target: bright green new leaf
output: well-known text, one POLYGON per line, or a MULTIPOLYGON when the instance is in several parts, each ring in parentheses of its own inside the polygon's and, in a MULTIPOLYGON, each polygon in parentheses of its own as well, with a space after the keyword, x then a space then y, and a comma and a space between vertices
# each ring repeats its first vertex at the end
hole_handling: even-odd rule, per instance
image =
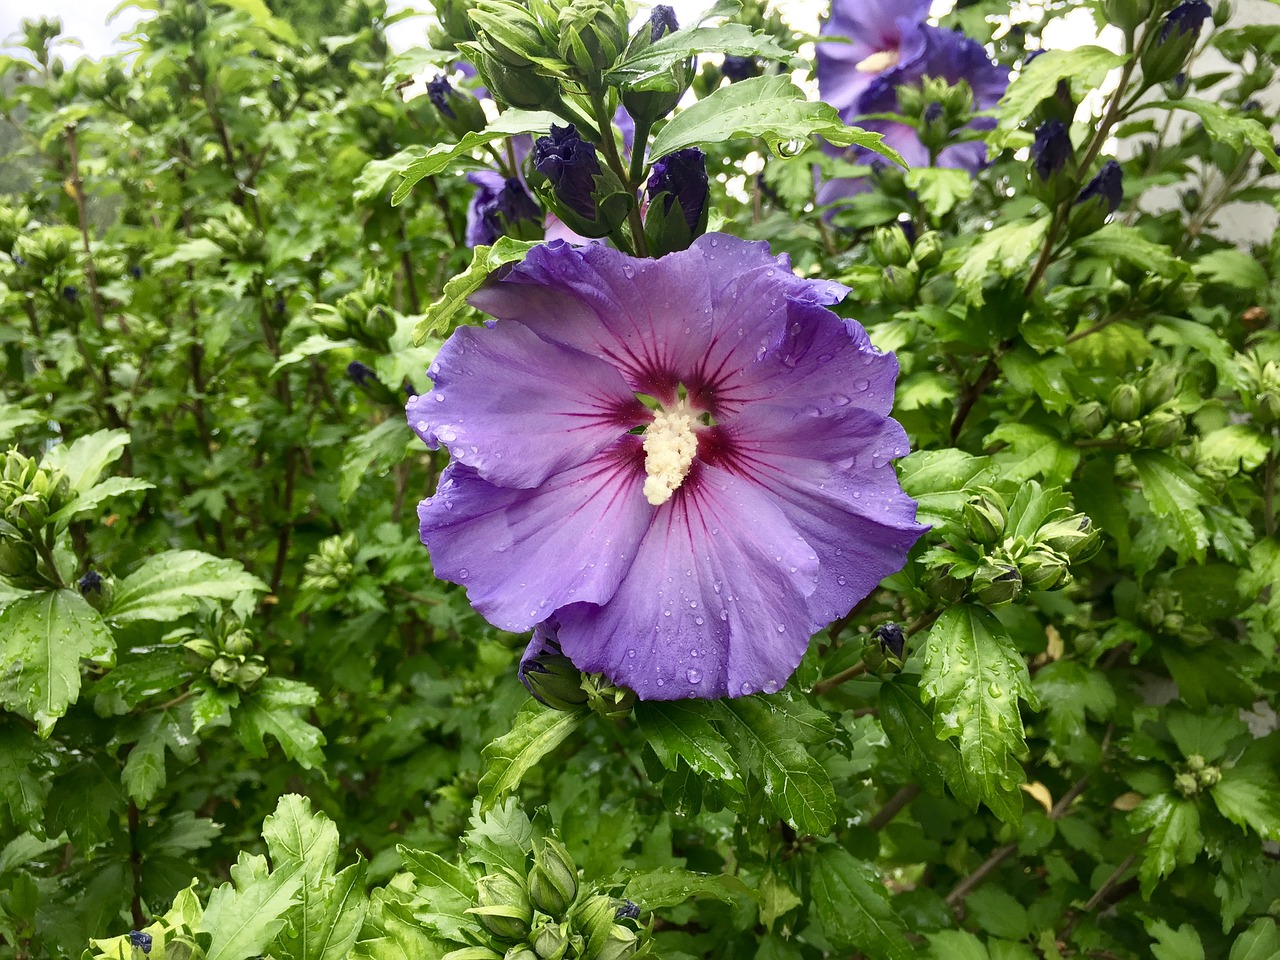
POLYGON ((232 882, 223 884, 212 892, 201 921, 201 927, 213 936, 205 956, 207 960, 243 960, 263 954, 286 926, 286 913, 297 900, 302 882, 302 876, 296 871, 268 871, 266 858, 242 852, 237 864, 231 868, 232 882))
POLYGON ((130 441, 129 432, 122 430, 101 430, 70 442, 53 447, 45 456, 42 462, 43 467, 60 470, 68 476, 72 490, 83 495, 96 483, 106 467, 120 458, 130 441))
POLYGON ((764 139, 772 151, 779 156, 794 155, 805 147, 812 138, 820 136, 835 146, 859 145, 906 167, 905 163, 896 151, 882 143, 883 135, 846 125, 832 106, 821 102, 807 100, 805 93, 785 76, 771 75, 751 78, 719 89, 675 116, 656 136, 651 147, 652 156, 661 157, 690 146, 757 137, 764 139))
POLYGON ((987 137, 988 143, 998 151, 1011 144, 1021 124, 1031 116, 1041 102, 1054 94, 1061 80, 1077 81, 1084 90, 1098 87, 1107 73, 1125 62, 1125 57, 1099 46, 1086 45, 1067 50, 1048 50, 1024 67, 1010 84, 998 106, 998 124, 987 137))
POLYGON ((167 750, 183 763, 194 761, 197 742, 189 728, 189 723, 176 711, 169 709, 148 714, 144 719, 145 729, 130 751, 121 774, 121 781, 127 794, 142 808, 146 807, 167 781, 165 754, 167 750))
POLYGON ((403 862, 420 886, 418 892, 425 903, 425 909, 417 914, 425 923, 444 937, 455 940, 464 940, 463 931, 475 926, 475 919, 466 912, 475 904, 476 885, 469 873, 430 851, 416 851, 402 845, 396 847, 403 862))
POLYGON ((1063 484, 1070 480, 1081 458, 1080 450, 1073 444, 1064 442, 1058 434, 1032 424, 1007 421, 998 425, 984 440, 984 444, 1003 443, 1008 445, 992 457, 1001 469, 1001 478, 1020 483, 1039 477, 1051 484, 1063 484))
POLYGON ((1247 930, 1238 937, 1231 950, 1228 960, 1271 960, 1280 955, 1280 934, 1275 920, 1270 917, 1263 917, 1254 921, 1247 930))
POLYGON ((957 205, 966 201, 973 195, 976 181, 971 173, 964 169, 929 167, 916 167, 907 171, 905 178, 906 185, 917 193, 926 210, 935 217, 944 217, 957 205))
POLYGON ((1157 960, 1205 960, 1205 951, 1199 935, 1190 923, 1183 923, 1176 930, 1157 918, 1147 921, 1146 928, 1153 941, 1150 947, 1152 955, 1157 960))
POLYGON ((525 868, 526 857, 533 849, 534 832, 531 822, 515 798, 510 796, 484 813, 474 813, 471 819, 471 827, 463 837, 471 862, 480 862, 489 874, 505 866, 521 873, 525 868))
POLYGON ((491 246, 479 245, 472 250, 472 261, 466 270, 446 282, 441 297, 429 306, 414 331, 414 343, 421 345, 431 334, 442 334, 447 331, 454 316, 463 306, 467 297, 481 287, 494 270, 503 265, 522 259, 535 244, 502 236, 491 246))
POLYGON ((964 505, 976 487, 990 484, 997 477, 989 458, 971 456, 955 448, 935 451, 919 451, 909 455, 898 462, 900 481, 905 492, 918 502, 917 520, 921 523, 937 526, 947 523, 959 523, 962 517, 964 505))
POLYGON ((614 67, 605 77, 609 84, 630 86, 635 89, 667 89, 663 81, 670 67, 698 53, 715 52, 744 57, 758 56, 787 63, 793 62, 793 54, 765 35, 755 33, 743 24, 729 23, 714 27, 695 27, 670 33, 614 67))
POLYGON ((909 960, 916 955, 906 939, 906 927, 893 909, 887 889, 872 867, 838 846, 828 844, 820 847, 812 859, 811 904, 828 939, 836 946, 845 950, 856 950, 872 960, 909 960))
POLYGON ((1209 531, 1200 507, 1212 502, 1212 493, 1205 482, 1186 465, 1163 451, 1143 450, 1132 453, 1132 461, 1142 483, 1142 491, 1152 511, 1157 517, 1172 521, 1172 529, 1182 557, 1203 560, 1209 540, 1209 531))
POLYGON ((1177 866, 1191 864, 1200 852, 1203 842, 1200 831, 1200 816, 1196 801, 1178 798, 1166 793, 1150 796, 1132 812, 1129 819, 1136 829, 1149 831, 1139 872, 1142 895, 1148 899, 1158 881, 1169 875, 1177 866))
POLYGON ((91 487, 49 518, 52 523, 59 524, 91 512, 107 501, 130 492, 153 489, 154 484, 131 477, 109 477, 91 487))
POLYGON ((489 809, 506 794, 515 789, 524 777, 541 759, 558 746, 582 723, 588 712, 584 707, 574 711, 556 711, 530 698, 517 714, 510 731, 487 745, 482 752, 487 766, 477 785, 482 811, 489 809))
POLYGON ((956 248, 954 254, 949 250, 943 265, 954 264, 956 282, 971 304, 981 306, 985 301, 983 286, 986 280, 994 275, 1007 278, 1023 271, 1030 272, 1032 260, 1042 245, 1049 223, 1048 217, 1035 220, 1013 222, 999 225, 980 235, 976 241, 965 248, 956 248))
POLYGON ((201 599, 233 601, 267 589, 266 584, 246 571, 237 560, 216 557, 196 550, 162 552, 148 559, 134 572, 117 583, 115 597, 106 615, 115 623, 128 623, 142 620, 170 621, 201 608, 201 599))
POLYGON ((64 589, 29 594, 7 605, 0 613, 0 704, 35 723, 41 736, 47 737, 57 721, 78 698, 81 685, 81 659, 103 666, 114 664, 115 641, 99 614, 78 593, 64 589))
POLYGON ((696 772, 722 781, 731 788, 741 789, 737 765, 729 752, 729 744, 710 721, 704 700, 640 702, 636 705, 635 716, 640 729, 665 769, 673 772, 682 758, 696 772))

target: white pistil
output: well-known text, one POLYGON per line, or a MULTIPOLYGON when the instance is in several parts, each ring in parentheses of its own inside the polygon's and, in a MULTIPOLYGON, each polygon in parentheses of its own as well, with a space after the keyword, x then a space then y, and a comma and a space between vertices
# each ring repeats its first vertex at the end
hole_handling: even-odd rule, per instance
POLYGON ((857 64, 855 70, 862 73, 880 73, 898 65, 900 58, 900 50, 882 50, 872 54, 857 64))
POLYGON ((697 450, 696 419, 682 399, 673 410, 661 409, 655 413, 653 422, 646 428, 643 442, 646 476, 643 491, 647 501, 658 507, 669 500, 688 474, 697 450))

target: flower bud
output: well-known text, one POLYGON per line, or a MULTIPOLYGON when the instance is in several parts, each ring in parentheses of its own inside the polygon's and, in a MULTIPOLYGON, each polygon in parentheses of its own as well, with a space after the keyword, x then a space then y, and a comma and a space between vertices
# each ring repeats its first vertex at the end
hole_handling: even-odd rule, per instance
MULTIPOLYGON (((567 6, 561 8, 557 21, 559 39, 558 50, 560 57, 579 71, 590 85, 597 84, 602 73, 612 67, 627 46, 627 13, 624 4, 618 0, 570 0, 567 6)), ((652 22, 651 33, 655 39, 661 36, 663 17, 655 10, 659 21, 652 22)), ((669 19, 674 23, 674 12, 669 19)))
POLYGON ((1065 585, 1070 579, 1068 558, 1060 553, 1044 545, 1040 545, 1018 563, 1018 567, 1025 589, 1033 591, 1049 591, 1065 585))
POLYGON ((557 205, 556 212, 573 231, 589 237, 605 236, 624 221, 631 202, 621 184, 611 170, 601 167, 595 145, 581 139, 572 123, 565 127, 552 125, 550 135, 538 138, 534 150, 534 166, 551 184, 557 205))
POLYGON ((932 270, 941 260, 943 252, 943 242, 940 234, 934 231, 926 231, 919 236, 913 247, 912 256, 922 270, 932 270))
POLYGON ((1099 229, 1110 215, 1118 209, 1123 199, 1123 185, 1121 168, 1115 160, 1108 160, 1077 197, 1069 219, 1069 230, 1073 237, 1085 236, 1099 229))
POLYGON ((586 940, 586 946, 579 954, 583 957, 596 957, 610 937, 616 918, 617 903, 612 897, 596 894, 584 901, 575 909, 571 918, 572 928, 586 940))
POLYGON ((649 203, 644 221, 645 233, 653 256, 661 256, 667 253, 685 249, 699 236, 705 232, 708 215, 709 184, 704 152, 695 146, 674 152, 656 162, 646 187, 649 203))
POLYGON ((1201 789, 1198 781, 1195 775, 1187 772, 1177 774, 1174 779, 1174 788, 1185 797, 1192 797, 1199 794, 1201 789))
MULTIPOLYGON (((621 101, 627 112, 637 123, 651 124, 667 116, 676 106, 691 82, 693 73, 693 60, 685 60, 675 64, 667 70, 660 85, 652 79, 646 83, 647 89, 624 88, 621 101)), ((669 6, 660 4, 654 7, 647 22, 642 23, 629 42, 624 57, 629 59, 641 53, 664 36, 679 30, 674 10, 669 6)))
POLYGON ((1127 446, 1132 446, 1137 444, 1141 439, 1143 431, 1142 423, 1136 421, 1127 421, 1117 424, 1115 432, 1115 438, 1121 443, 1127 446))
POLYGON ((926 575, 923 586, 928 595, 945 602, 955 602, 961 599, 964 594, 965 588, 964 582, 955 578, 950 575, 951 565, 934 568, 926 575))
POLYGON ((624 926, 615 923, 610 929, 607 938, 597 950, 589 941, 586 951, 581 955, 585 958, 593 958, 593 960, 626 960, 636 954, 640 946, 639 940, 635 932, 624 926))
POLYGON ((760 75, 762 71, 758 58, 729 55, 725 55, 719 71, 731 84, 760 75))
POLYGON ((582 686, 587 695, 587 701, 592 710, 605 719, 623 719, 630 715, 636 699, 634 691, 615 684, 601 674, 583 675, 582 686))
POLYGON ((0 536, 0 576, 16 587, 23 589, 36 589, 47 585, 45 578, 38 572, 38 557, 34 546, 27 540, 0 536))
POLYGON ((1022 590, 1022 580, 1018 569, 1012 564, 985 559, 973 577, 970 590, 977 599, 990 606, 994 606, 1009 602, 1017 598, 1022 590))
POLYGON ((1257 421, 1264 426, 1270 426, 1280 422, 1280 393, 1272 392, 1267 392, 1257 396, 1257 421))
POLYGON ((889 266, 884 268, 881 284, 884 297, 892 303, 902 305, 910 304, 914 301, 918 288, 918 275, 912 263, 904 266, 889 266))
POLYGON ((1007 511, 1002 498, 995 491, 988 489, 984 494, 970 498, 964 505, 963 512, 965 527, 970 538, 976 543, 989 546, 999 542, 1004 535, 1007 511))
POLYGON ((477 906, 466 911, 478 915, 482 924, 497 938, 509 940, 523 940, 529 932, 532 919, 532 907, 524 881, 508 869, 500 873, 487 875, 477 881, 477 906))
POLYGON ((359 361, 352 361, 347 367, 347 377, 360 388, 368 397, 376 402, 397 405, 401 404, 398 395, 380 382, 372 369, 359 361))
POLYGON ((552 839, 546 839, 540 849, 535 852, 534 863, 529 876, 529 887, 530 897, 535 907, 545 913, 556 918, 562 917, 576 899, 578 888, 577 868, 566 848, 560 843, 552 839))
POLYGON ((1033 195, 1054 206, 1070 194, 1072 186, 1073 147, 1066 124, 1057 119, 1049 119, 1037 129, 1030 153, 1029 181, 1033 195))
POLYGON ((491 96, 500 103, 523 109, 553 109, 561 100, 559 82, 553 78, 543 76, 530 66, 518 67, 505 63, 482 50, 477 50, 475 59, 477 69, 491 96))
POLYGON ((235 656, 242 656, 251 653, 253 648, 253 638, 250 632, 242 628, 229 634, 223 641, 223 648, 226 653, 235 656))
POLYGON ((365 316, 360 326, 360 331, 369 342, 385 345, 386 341, 396 332, 396 322, 390 311, 381 306, 374 306, 365 316))
POLYGON ((1152 410, 1170 401, 1177 392, 1179 377, 1179 368, 1172 364, 1159 364, 1152 368, 1143 379, 1140 386, 1143 408, 1148 411, 1152 410))
POLYGON ((97 571, 90 569, 80 579, 77 583, 77 588, 94 609, 103 612, 109 608, 114 597, 114 580, 110 578, 103 578, 97 571))
POLYGON ((503 960, 539 960, 538 956, 534 950, 529 945, 521 944, 508 949, 504 955, 503 960))
POLYGON ((877 676, 891 675, 900 671, 903 667, 905 648, 905 636, 900 626, 895 623, 888 623, 878 627, 867 636, 864 644, 863 661, 868 671, 877 676))
POLYGON ((451 44, 448 48, 452 50, 452 45, 474 39, 474 32, 467 17, 466 0, 433 0, 437 20, 451 44))
POLYGON ((1144 79, 1152 85, 1174 77, 1182 68, 1195 45, 1204 22, 1212 17, 1212 10, 1206 0, 1185 0, 1167 14, 1160 27, 1154 41, 1146 45, 1141 57, 1144 79))
POLYGON ((1185 430, 1185 421, 1182 416, 1171 411, 1157 411, 1147 416, 1143 422, 1142 443, 1149 447, 1160 449, 1172 446, 1181 438, 1185 430))
POLYGON ((1127 32, 1135 29, 1146 20, 1151 11, 1151 0, 1103 0, 1103 13, 1108 22, 1127 32))
POLYGON ((1111 414, 1117 419, 1123 421, 1133 421, 1141 414, 1142 402, 1141 393, 1137 387, 1128 383, 1123 383, 1116 386, 1110 395, 1109 402, 1111 414))
MULTIPOLYGON (((467 12, 481 46, 490 56, 511 67, 530 67, 537 57, 546 56, 542 34, 537 20, 525 6, 515 0, 478 0, 467 12)), ((487 80, 482 68, 479 73, 487 80)))
POLYGON ((562 960, 567 956, 571 943, 570 938, 563 924, 545 923, 534 932, 531 939, 535 951, 540 960, 562 960))
POLYGON ((132 930, 128 935, 131 947, 141 951, 145 955, 150 954, 153 946, 153 939, 152 935, 136 930, 132 930))
POLYGON ((1221 779, 1221 772, 1219 768, 1215 766, 1206 766, 1196 774, 1198 784, 1203 788, 1209 788, 1217 784, 1221 779))
POLYGON ((1072 410, 1069 417, 1069 425, 1074 434, 1083 438, 1094 438, 1106 427, 1108 417, 1106 409, 1103 404, 1097 401, 1088 401, 1077 405, 1072 410))
POLYGON ((911 260, 912 254, 911 246, 903 230, 899 225, 877 227, 874 232, 870 244, 871 254, 883 266, 903 266, 911 260))
POLYGON ((1101 546, 1100 535, 1087 514, 1079 513, 1066 518, 1049 522, 1040 528, 1035 537, 1036 541, 1065 556, 1073 562, 1084 562, 1091 558, 1101 546))
POLYGON ((467 133, 482 130, 487 123, 479 100, 467 91, 454 88, 446 76, 440 75, 428 82, 428 97, 438 112, 443 123, 454 135, 460 138, 467 133))

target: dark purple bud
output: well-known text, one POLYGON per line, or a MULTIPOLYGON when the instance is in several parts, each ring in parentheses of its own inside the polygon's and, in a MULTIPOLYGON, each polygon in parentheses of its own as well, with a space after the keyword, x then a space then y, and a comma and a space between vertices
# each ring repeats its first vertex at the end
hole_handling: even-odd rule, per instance
POLYGON ((406 379, 403 385, 403 389, 407 398, 411 399, 419 395, 419 394, 414 384, 406 379))
POLYGON ((756 58, 726 55, 721 66, 721 72, 732 84, 759 75, 760 71, 760 66, 756 58))
POLYGON ((277 316, 283 315, 285 311, 286 303, 283 297, 277 297, 274 303, 274 311, 277 316))
POLYGON ((63 288, 62 293, 63 298, 69 303, 73 304, 76 303, 78 296, 78 288, 73 285, 68 285, 63 288))
POLYGON ((1212 16, 1212 9, 1205 0, 1187 0, 1173 9, 1167 16, 1162 27, 1158 42, 1162 44, 1168 41, 1171 36, 1178 37, 1185 35, 1198 36, 1204 22, 1212 16))
POLYGON ((679 29, 674 9, 670 5, 660 4, 652 9, 649 20, 651 29, 651 42, 656 42, 668 33, 674 33, 679 29))
POLYGON ((876 628, 872 633, 872 637, 879 641, 882 649, 886 654, 890 655, 899 661, 903 661, 905 650, 906 638, 901 626, 896 623, 888 623, 876 628))
POLYGON ((365 364, 359 361, 351 361, 347 368, 347 377, 358 386, 364 387, 371 380, 377 380, 373 370, 365 364))
POLYGON ((450 119, 456 119, 456 115, 449 103, 449 99, 453 92, 453 88, 447 77, 443 75, 439 75, 428 82, 428 96, 431 102, 441 114, 450 119))
POLYGON ((1123 198, 1122 172, 1119 163, 1114 160, 1108 160, 1097 174, 1079 194, 1076 204, 1080 205, 1098 197, 1105 206, 1107 213, 1114 213, 1118 208, 1123 198))
POLYGON ((615 915, 615 920, 630 919, 638 919, 641 911, 639 905, 628 899, 623 902, 616 910, 615 915))
POLYGON ((593 195, 596 176, 602 171, 595 146, 581 139, 572 123, 564 127, 552 125, 550 135, 538 138, 534 150, 534 165, 551 183, 558 200, 574 212, 589 220, 596 218, 596 204, 593 195))
POLYGON ((655 162, 653 166, 653 172, 647 183, 647 191, 650 203, 655 202, 660 195, 665 194, 664 212, 669 212, 673 203, 679 200, 685 221, 691 231, 697 234, 709 193, 709 185, 704 152, 696 147, 690 147, 670 154, 655 162))
POLYGON ((91 569, 79 579, 77 586, 82 595, 86 596, 98 592, 102 589, 103 579, 100 574, 91 569))
POLYGON ((924 110, 923 118, 926 123, 932 123, 941 119, 945 113, 945 108, 940 102, 932 102, 924 110))
POLYGON ((130 276, 135 280, 141 279, 143 275, 143 270, 140 265, 134 264, 129 269, 130 276))
POLYGON ((145 954, 150 954, 153 943, 152 935, 135 930, 129 932, 129 939, 132 946, 140 950, 145 954))
POLYGON ((1042 124, 1037 130, 1030 154, 1035 175, 1043 182, 1047 182, 1051 177, 1061 171, 1071 158, 1073 153, 1070 137, 1065 124, 1058 119, 1052 119, 1042 124))
POLYGON ((24 267, 27 266, 27 261, 22 256, 18 255, 14 255, 12 259, 15 264, 20 267, 24 267))
POLYGON ((512 228, 522 221, 541 224, 543 215, 541 209, 518 178, 508 178, 505 182, 503 189, 499 192, 492 206, 484 215, 487 223, 491 224, 499 235, 512 232, 512 228))

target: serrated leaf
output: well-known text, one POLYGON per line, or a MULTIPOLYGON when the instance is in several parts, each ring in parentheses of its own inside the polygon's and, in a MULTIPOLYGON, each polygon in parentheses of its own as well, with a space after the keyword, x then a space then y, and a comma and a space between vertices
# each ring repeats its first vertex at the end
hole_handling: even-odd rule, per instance
POLYGON ((414 330, 414 343, 420 345, 431 335, 445 332, 453 321, 453 317, 463 306, 467 297, 480 288, 492 272, 501 266, 522 259, 535 244, 502 236, 491 246, 480 245, 473 248, 471 263, 466 270, 450 279, 444 286, 441 297, 430 305, 414 330))
POLYGON ((273 377, 281 370, 311 357, 335 350, 356 348, 360 346, 357 341, 349 339, 335 340, 324 334, 314 334, 307 337, 280 357, 268 372, 268 376, 273 377))
POLYGON ((36 774, 34 766, 40 754, 39 741, 31 732, 15 724, 0 725, 0 796, 8 810, 9 820, 19 830, 39 830, 48 786, 36 774))
POLYGON ((906 171, 905 180, 907 187, 916 192, 925 209, 934 217, 944 217, 959 204, 971 198, 975 188, 975 179, 967 169, 928 167, 916 167, 906 171))
POLYGON ((375 461, 379 461, 383 469, 389 468, 404 459, 409 442, 413 436, 402 417, 393 417, 348 441, 343 461, 339 473, 339 498, 345 502, 354 496, 370 467, 375 461))
POLYGON ((129 477, 111 477, 95 484, 50 517, 49 522, 56 524, 62 523, 91 512, 106 501, 130 492, 153 489, 154 485, 149 482, 129 477))
POLYGON ((95 484, 107 466, 119 459, 130 440, 129 432, 122 430, 101 430, 66 444, 61 444, 50 449, 43 459, 42 466, 60 470, 68 476, 72 491, 83 494, 95 484))
POLYGON ((1018 701, 1026 700, 1034 707, 1037 702, 1023 658, 1001 624, 984 608, 959 604, 946 610, 930 630, 925 649, 921 689, 933 703, 934 731, 941 738, 958 738, 963 763, 972 771, 983 801, 1004 820, 1020 816, 1021 803, 1018 786, 1026 777, 1017 757, 1026 746, 1018 701))
POLYGON ((1259 761, 1244 761, 1223 770, 1220 781, 1211 788, 1212 797, 1220 812, 1239 827, 1251 829, 1265 840, 1280 840, 1280 779, 1272 768, 1259 761))
POLYGON ((685 701, 653 701, 636 703, 635 716, 639 727, 665 769, 673 772, 682 758, 696 772, 724 782, 728 787, 741 789, 737 765, 729 751, 729 744, 711 722, 703 701, 689 700, 685 701))
POLYGON ((1194 273, 1212 282, 1225 284, 1247 291, 1257 290, 1266 286, 1268 282, 1266 271, 1257 261, 1240 250, 1233 248, 1223 248, 1201 256, 1193 265, 1194 273))
POLYGON ((1192 274, 1189 267, 1169 246, 1152 242, 1138 228, 1112 222, 1076 242, 1076 249, 1081 255, 1095 257, 1110 263, 1123 262, 1139 266, 1145 272, 1172 279, 1186 279, 1192 274))
POLYGON ((514 797, 509 797, 483 814, 477 811, 471 818, 471 827, 463 838, 471 862, 483 863, 488 873, 496 872, 503 866, 519 872, 525 871, 527 854, 533 850, 534 829, 531 822, 514 797))
POLYGON ((1122 65, 1126 59, 1122 56, 1097 45, 1084 45, 1068 50, 1048 50, 1025 66, 1009 85, 998 106, 998 124, 987 137, 989 144, 998 151, 1011 144, 1021 124, 1031 116, 1041 101, 1053 95, 1060 81, 1065 79, 1076 81, 1085 89, 1097 88, 1109 71, 1122 65))
POLYGON ((1173 101, 1158 101, 1141 104, 1144 109, 1170 110, 1184 110, 1199 116, 1209 137, 1214 140, 1226 144, 1239 153, 1246 142, 1259 152, 1275 170, 1280 171, 1280 157, 1276 151, 1274 141, 1267 127, 1256 119, 1229 110, 1220 104, 1188 97, 1173 101))
POLYGON ((932 716, 921 701, 918 689, 898 680, 881 684, 879 704, 881 723, 896 753, 932 794, 941 795, 944 783, 962 804, 974 808, 980 801, 980 794, 971 772, 961 760, 957 743, 951 739, 939 739, 933 732, 932 716))
POLYGON ((285 914, 296 900, 303 878, 296 872, 268 872, 265 858, 241 853, 238 863, 231 869, 233 883, 225 883, 212 892, 200 926, 212 936, 205 960, 244 960, 261 955, 286 926, 285 914))
POLYGON ((1280 955, 1280 934, 1275 920, 1269 917, 1263 917, 1254 921, 1247 930, 1238 937, 1232 947, 1228 960, 1271 960, 1280 955))
POLYGON ((870 150, 906 167, 898 152, 882 142, 884 135, 845 125, 834 107, 819 101, 809 101, 803 91, 784 76, 771 75, 751 78, 721 88, 679 113, 664 126, 652 143, 651 155, 661 157, 690 146, 757 137, 764 139, 774 154, 785 155, 782 146, 798 142, 806 144, 817 136, 836 146, 856 145, 870 150))
POLYGON ((984 444, 1003 443, 1008 447, 993 456, 999 466, 1002 478, 1019 484, 1040 476, 1049 484, 1063 484, 1070 480, 1081 458, 1080 450, 1072 444, 1064 442, 1057 434, 1032 424, 1009 421, 999 424, 984 439, 984 444))
POLYGON ((416 851, 402 845, 397 848, 403 862, 420 886, 418 892, 423 902, 420 909, 415 909, 415 915, 443 936, 453 940, 464 940, 464 931, 475 926, 475 920, 466 912, 475 904, 476 886, 470 875, 459 867, 428 851, 416 851))
POLYGON ((487 744, 482 753, 487 766, 477 785, 481 811, 487 811, 506 794, 516 789, 523 778, 543 757, 558 746, 581 724, 589 713, 585 708, 569 711, 559 711, 548 708, 530 698, 515 716, 511 731, 487 744))
POLYGON ((1143 494, 1155 516, 1173 521, 1171 531, 1175 536, 1180 555, 1184 560, 1191 557, 1202 561, 1209 541, 1208 528, 1200 507, 1212 502, 1212 495, 1206 483, 1186 465, 1161 451, 1143 450, 1132 453, 1132 461, 1142 484, 1143 494))
POLYGON ((1130 814, 1130 821, 1136 829, 1149 831, 1139 872, 1142 895, 1148 899, 1158 881, 1169 875, 1177 866, 1193 863, 1200 851, 1203 843, 1200 831, 1200 817, 1196 802, 1161 793, 1149 797, 1130 814))
POLYGON ((47 737, 56 722, 80 696, 82 659, 106 666, 114 664, 115 644, 113 636, 97 612, 78 593, 63 589, 26 595, 7 605, 0 613, 0 704, 34 722, 41 736, 47 737))
POLYGON ((1248 733, 1248 726, 1233 714, 1205 715, 1179 710, 1171 710, 1166 720, 1168 731, 1184 757, 1189 758, 1195 754, 1212 763, 1223 756, 1232 740, 1248 733))
POLYGON ((0 442, 8 442, 20 428, 45 421, 45 416, 33 410, 25 409, 15 404, 0 401, 0 442))
POLYGON ((1146 927, 1148 934, 1154 938, 1150 947, 1152 956, 1157 960, 1204 960, 1205 956, 1204 948, 1198 932, 1188 923, 1184 923, 1176 930, 1159 919, 1147 920, 1146 927))
POLYGON ((996 477, 990 458, 971 456, 953 448, 937 451, 917 451, 898 461, 899 476, 904 491, 918 502, 917 521, 937 527, 948 522, 960 523, 964 505, 974 488, 990 484, 996 477))
POLYGON ((512 108, 507 110, 481 131, 468 132, 457 143, 435 145, 425 155, 411 161, 400 172, 403 179, 394 192, 391 201, 393 206, 401 203, 421 179, 442 172, 456 160, 479 147, 497 140, 520 134, 531 133, 546 134, 552 124, 561 122, 560 117, 548 111, 532 111, 512 108))
POLYGON ((628 877, 623 897, 643 906, 646 911, 677 905, 695 897, 711 897, 730 903, 736 897, 743 896, 756 900, 757 894, 735 876, 724 874, 705 874, 674 867, 663 867, 633 874, 628 877))
POLYGON ((1201 460, 1217 465, 1230 474, 1238 473, 1241 469, 1252 472, 1264 463, 1271 447, 1269 438, 1256 425, 1245 423, 1227 425, 1202 436, 1199 450, 1201 460))
POLYGON ((267 677, 249 694, 242 697, 241 704, 234 714, 234 727, 237 738, 251 756, 262 758, 268 756, 264 737, 269 734, 278 742, 287 757, 306 769, 323 766, 323 755, 320 748, 325 742, 323 733, 298 714, 300 710, 314 707, 319 694, 307 684, 279 677, 267 677))
POLYGON ((779 816, 800 834, 820 836, 828 832, 834 823, 836 798, 830 778, 825 769, 801 744, 806 734, 803 728, 785 710, 771 704, 768 699, 757 695, 722 701, 719 705, 722 727, 737 744, 748 766, 761 781, 765 795, 779 816))
POLYGON ((266 590, 266 584, 251 574, 236 560, 219 558, 197 550, 165 552, 149 558, 134 572, 117 583, 115 596, 107 615, 115 623, 127 623, 141 620, 170 621, 199 609, 201 599, 232 600, 266 590))
POLYGON ((874 960, 909 960, 916 955, 906 939, 906 927, 893 910, 888 891, 870 865, 856 859, 843 848, 828 844, 820 848, 813 858, 811 886, 811 904, 828 939, 841 950, 855 950, 874 960))
POLYGON ((943 266, 954 268, 956 282, 970 303, 979 306, 985 303, 983 287, 986 280, 993 276, 1007 278, 1030 268, 1030 262, 1041 246, 1050 221, 1045 217, 1036 220, 1005 223, 980 234, 976 240, 965 247, 958 247, 948 252, 943 266))
POLYGON ((760 57, 790 63, 793 59, 791 52, 781 47, 768 36, 757 34, 743 24, 728 23, 715 27, 695 27, 670 33, 614 67, 606 76, 606 82, 613 85, 627 85, 637 89, 667 88, 651 81, 662 80, 670 67, 698 53, 715 52, 744 57, 760 57))
POLYGON ((145 808, 167 781, 165 754, 167 749, 183 762, 191 762, 195 756, 196 741, 189 730, 184 730, 182 717, 172 709, 149 713, 144 719, 144 731, 130 750, 121 774, 121 780, 126 792, 141 808, 145 808))

